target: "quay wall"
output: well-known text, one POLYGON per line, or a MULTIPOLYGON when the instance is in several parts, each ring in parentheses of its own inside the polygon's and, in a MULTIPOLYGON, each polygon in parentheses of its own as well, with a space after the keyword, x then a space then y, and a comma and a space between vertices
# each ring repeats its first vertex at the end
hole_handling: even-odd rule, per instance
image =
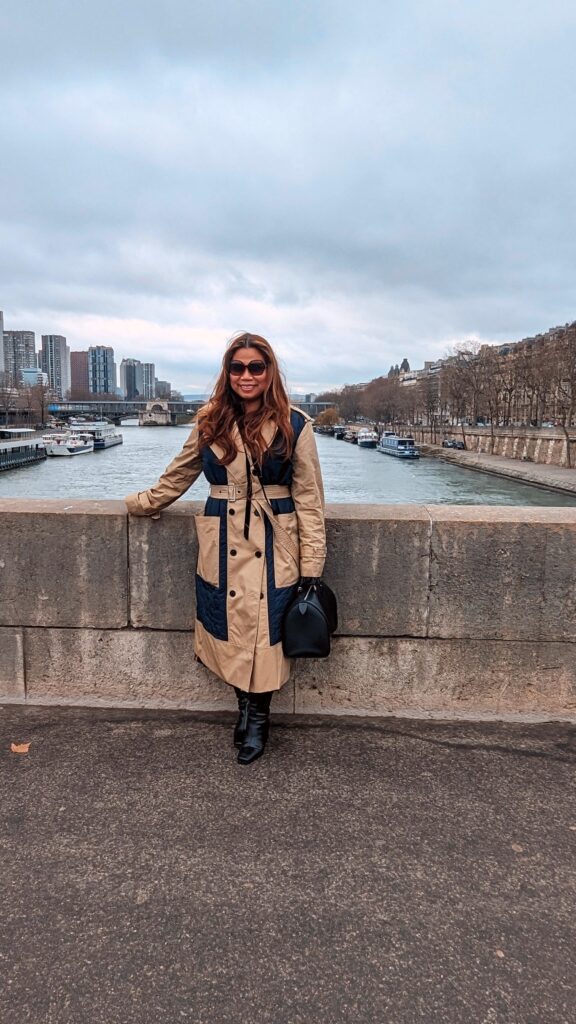
MULTIPOLYGON (((467 451, 500 455, 504 457, 553 466, 568 466, 566 435, 560 429, 500 428, 495 429, 493 452, 491 448, 491 436, 490 427, 465 427, 465 439, 467 451)), ((410 432, 416 441, 424 443, 440 443, 444 438, 458 440, 463 440, 462 428, 445 426, 434 431, 429 427, 411 427, 410 432)), ((570 464, 576 467, 576 437, 570 436, 570 464)))
MULTIPOLYGON (((340 625, 329 660, 296 662, 291 680, 275 700, 275 708, 284 712, 545 720, 576 719, 576 509, 535 507, 331 505, 327 508, 328 558, 325 577, 339 597, 340 625)), ((197 549, 194 516, 203 505, 182 500, 156 520, 128 517, 122 501, 0 499, 0 703, 223 709, 234 707, 234 692, 195 661, 193 656, 194 576, 197 549)))

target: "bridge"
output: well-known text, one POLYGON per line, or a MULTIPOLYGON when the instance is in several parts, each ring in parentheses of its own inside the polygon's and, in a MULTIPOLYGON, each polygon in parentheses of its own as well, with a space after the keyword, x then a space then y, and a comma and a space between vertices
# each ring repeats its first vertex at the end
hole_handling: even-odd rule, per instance
POLYGON ((128 517, 123 501, 66 499, 0 499, 0 751, 3 775, 2 873, 11 883, 3 922, 1 1009, 5 1020, 96 1021, 237 1020, 239 1004, 249 1021, 433 1024, 563 1023, 574 1018, 572 978, 574 815, 568 796, 574 777, 574 721, 576 717, 575 508, 329 504, 327 580, 338 595, 340 620, 331 658, 297 662, 292 678, 273 700, 273 726, 265 758, 246 769, 236 765, 232 739, 234 692, 193 658, 195 516, 204 504, 179 500, 158 519, 128 517), (119 978, 110 1000, 110 964, 119 978))
MULTIPOLYGON (((88 400, 76 401, 64 400, 50 404, 47 409, 51 414, 60 419, 66 419, 76 416, 86 416, 92 418, 103 418, 108 419, 119 425, 122 419, 135 418, 146 411, 146 407, 151 399, 117 400, 88 400)), ((172 415, 173 422, 183 422, 194 415, 203 404, 205 400, 178 401, 162 400, 162 405, 167 405, 172 415)), ((291 402, 313 418, 326 409, 332 407, 332 403, 326 402, 313 402, 299 401, 291 395, 291 402)))
MULTIPOLYGON (((136 399, 134 400, 102 400, 70 401, 66 400, 49 404, 48 409, 51 414, 57 418, 66 420, 71 417, 82 416, 107 419, 119 425, 122 419, 137 418, 140 413, 144 413, 150 400, 146 399, 136 399)), ((192 401, 163 401, 163 405, 167 405, 173 416, 174 421, 184 421, 193 416, 204 403, 202 400, 192 401)))

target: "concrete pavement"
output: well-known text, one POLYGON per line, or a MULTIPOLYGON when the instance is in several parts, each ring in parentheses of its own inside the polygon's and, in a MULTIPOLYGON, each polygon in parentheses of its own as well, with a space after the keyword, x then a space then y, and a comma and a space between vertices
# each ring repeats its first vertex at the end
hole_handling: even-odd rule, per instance
POLYGON ((229 714, 7 706, 0 709, 2 915, 0 1020, 22 1024, 147 1024, 190 1020, 198 1024, 286 1024, 374 1022, 381 1024, 571 1024, 576 1019, 574 885, 576 878, 575 729, 567 724, 511 725, 278 716, 265 758, 246 769, 236 765, 229 714), (11 753, 10 743, 31 742, 28 754, 11 753))

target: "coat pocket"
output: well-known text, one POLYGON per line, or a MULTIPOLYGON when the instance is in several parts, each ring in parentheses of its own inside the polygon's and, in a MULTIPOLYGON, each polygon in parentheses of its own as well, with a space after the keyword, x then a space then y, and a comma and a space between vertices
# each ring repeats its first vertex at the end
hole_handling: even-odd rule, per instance
POLYGON ((218 587, 219 583, 220 539, 220 516, 207 516, 199 514, 195 516, 195 521, 198 540, 198 552, 197 573, 209 584, 218 587))
POLYGON ((280 514, 276 517, 276 525, 282 529, 274 530, 273 540, 274 550, 274 577, 276 587, 284 587, 291 586, 300 579, 299 564, 295 560, 293 555, 287 547, 295 548, 297 553, 299 549, 299 541, 297 517, 295 512, 280 514), (284 537, 284 533, 288 535, 289 541, 284 537))

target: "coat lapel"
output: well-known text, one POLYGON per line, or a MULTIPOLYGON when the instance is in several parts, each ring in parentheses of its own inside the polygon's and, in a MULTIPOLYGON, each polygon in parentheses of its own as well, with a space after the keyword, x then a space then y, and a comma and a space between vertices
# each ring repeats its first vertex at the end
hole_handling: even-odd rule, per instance
MULTIPOLYGON (((226 468, 229 481, 238 484, 246 484, 246 476, 245 451, 240 432, 236 423, 234 423, 232 429, 232 436, 236 449, 236 454, 233 460, 226 468)), ((214 443, 209 446, 219 461, 224 456, 224 450, 218 443, 214 443)))
MULTIPOLYGON (((230 482, 238 484, 246 484, 246 453, 239 429, 235 422, 232 429, 232 436, 236 449, 236 455, 232 461, 226 468, 230 482)), ((264 424, 262 433, 267 446, 269 448, 276 434, 277 428, 275 422, 269 421, 264 424)), ((221 459, 224 453, 222 448, 215 442, 209 446, 218 459, 221 459)))

